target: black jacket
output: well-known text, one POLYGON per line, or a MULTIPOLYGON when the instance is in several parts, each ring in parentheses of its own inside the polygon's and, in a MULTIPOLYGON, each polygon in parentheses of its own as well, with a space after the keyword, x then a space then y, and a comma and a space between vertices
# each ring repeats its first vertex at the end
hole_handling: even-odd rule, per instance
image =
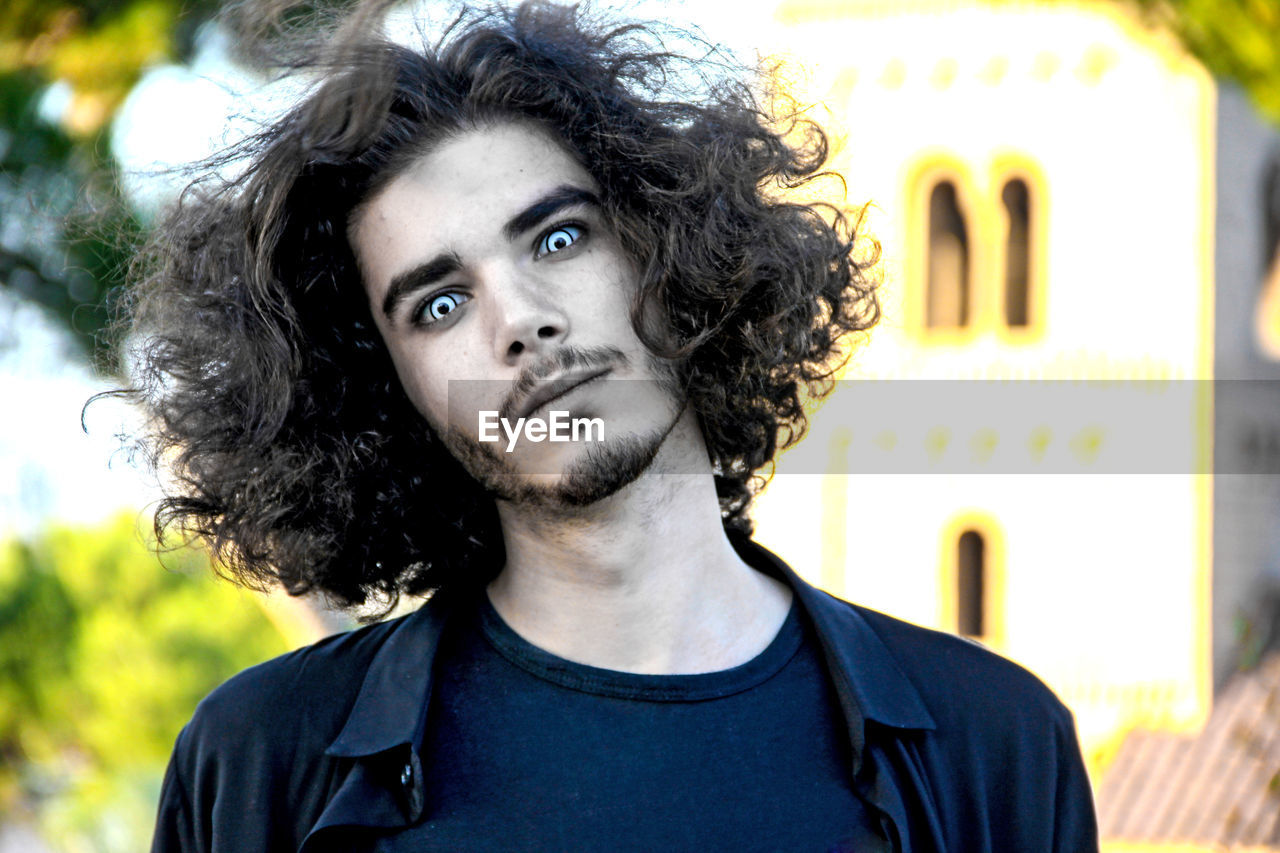
MULTIPOLYGON (((743 555, 758 568, 789 583, 816 630, 847 721, 853 757, 850 773, 862 798, 880 812, 896 849, 925 852, 1090 853, 1099 849, 1093 803, 1069 710, 1032 674, 969 641, 917 627, 839 600, 810 586, 774 555, 748 544, 743 555)), ((364 850, 372 837, 415 822, 424 815, 423 768, 418 756, 433 655, 449 608, 449 594, 441 592, 414 614, 326 640, 244 671, 207 696, 179 737, 163 786, 152 853, 227 853, 364 850)))

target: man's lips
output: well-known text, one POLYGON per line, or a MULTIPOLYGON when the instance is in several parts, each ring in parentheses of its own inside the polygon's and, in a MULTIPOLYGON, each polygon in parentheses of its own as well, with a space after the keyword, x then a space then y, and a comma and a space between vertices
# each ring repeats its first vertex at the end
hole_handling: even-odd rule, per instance
POLYGON ((579 386, 612 372, 610 367, 596 367, 589 369, 571 371, 553 380, 541 382, 516 408, 516 417, 527 418, 540 408, 567 394, 579 386))

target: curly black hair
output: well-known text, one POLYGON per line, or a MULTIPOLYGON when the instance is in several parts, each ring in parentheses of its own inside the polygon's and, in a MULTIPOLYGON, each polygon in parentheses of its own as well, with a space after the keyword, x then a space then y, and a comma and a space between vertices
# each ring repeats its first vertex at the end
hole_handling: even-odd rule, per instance
POLYGON ((515 7, 463 12, 436 44, 413 50, 373 35, 367 21, 337 30, 324 52, 290 60, 320 74, 308 98, 227 156, 248 162, 238 179, 194 183, 167 215, 140 259, 125 320, 134 369, 128 393, 143 400, 152 416, 141 446, 172 478, 155 515, 156 532, 205 538, 229 577, 260 589, 280 582, 293 595, 318 590, 342 607, 381 602, 495 575, 505 557, 494 502, 445 450, 402 391, 371 316, 347 232, 350 213, 442 137, 495 120, 531 121, 549 129, 597 181, 604 216, 640 274, 633 323, 641 340, 659 355, 679 359, 688 399, 704 431, 726 528, 750 534, 749 503, 776 451, 801 438, 806 424, 802 395, 822 396, 846 354, 844 336, 870 327, 879 315, 873 271, 878 249, 856 237, 857 217, 837 205, 791 202, 788 193, 825 174, 827 135, 776 94, 755 94, 751 76, 709 56, 686 59, 667 51, 654 27, 600 23, 577 8, 530 0, 515 7), (675 336, 645 328, 656 309, 675 336))

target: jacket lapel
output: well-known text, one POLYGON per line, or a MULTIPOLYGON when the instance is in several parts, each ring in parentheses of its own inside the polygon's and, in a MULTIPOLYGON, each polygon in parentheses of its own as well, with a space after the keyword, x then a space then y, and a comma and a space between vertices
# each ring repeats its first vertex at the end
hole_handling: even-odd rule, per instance
POLYGON ((944 849, 937 806, 916 760, 920 739, 937 727, 921 696, 890 651, 856 607, 810 585, 779 558, 755 543, 736 539, 735 546, 751 565, 789 584, 815 630, 846 721, 852 752, 851 772, 857 793, 886 819, 895 849, 920 852, 944 849))
POLYGON ((427 704, 430 698, 432 665, 455 594, 438 593, 402 622, 373 657, 356 701, 341 732, 325 751, 325 755, 348 766, 345 777, 304 840, 299 853, 327 849, 324 838, 329 830, 345 827, 392 828, 407 826, 419 819, 423 810, 423 771, 419 757, 427 704))

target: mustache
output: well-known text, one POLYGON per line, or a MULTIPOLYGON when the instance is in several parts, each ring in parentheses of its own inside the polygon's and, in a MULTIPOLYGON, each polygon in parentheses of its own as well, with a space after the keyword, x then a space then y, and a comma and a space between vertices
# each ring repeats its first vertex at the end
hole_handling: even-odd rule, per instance
POLYGON ((512 383, 501 404, 500 413, 502 417, 510 418, 522 401, 528 397, 540 383, 552 376, 574 370, 588 370, 596 368, 626 365, 628 360, 626 354, 616 347, 608 346, 590 347, 563 347, 526 366, 512 383))

